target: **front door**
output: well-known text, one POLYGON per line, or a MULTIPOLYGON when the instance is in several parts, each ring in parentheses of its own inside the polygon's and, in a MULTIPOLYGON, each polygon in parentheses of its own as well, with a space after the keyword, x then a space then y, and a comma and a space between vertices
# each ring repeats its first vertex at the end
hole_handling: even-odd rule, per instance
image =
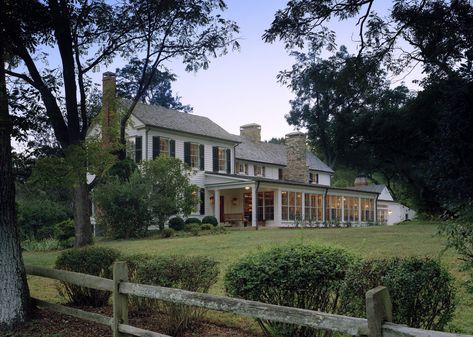
POLYGON ((220 220, 219 218, 220 223, 224 223, 225 221, 224 204, 224 196, 220 196, 220 220))

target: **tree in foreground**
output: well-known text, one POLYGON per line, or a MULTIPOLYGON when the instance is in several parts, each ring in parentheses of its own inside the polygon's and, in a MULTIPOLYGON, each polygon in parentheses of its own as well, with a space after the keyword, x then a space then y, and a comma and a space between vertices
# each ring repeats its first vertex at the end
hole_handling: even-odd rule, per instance
POLYGON ((197 197, 197 186, 190 183, 190 177, 193 170, 179 159, 160 156, 151 161, 143 162, 141 168, 144 185, 148 187, 146 192, 149 199, 149 208, 155 221, 162 230, 166 221, 173 215, 178 214, 186 217, 194 211, 198 202, 197 197))
MULTIPOLYGON (((15 195, 15 191, 14 178, 12 170, 12 155, 10 137, 12 126, 8 111, 8 107, 6 87, 5 64, 4 59, 6 53, 3 47, 3 41, 0 41, 0 300, 0 329, 12 327, 27 320, 31 309, 30 307, 29 294, 19 240, 19 233, 16 220, 15 195)), ((0 6, 1 13, 4 6, 0 6)))

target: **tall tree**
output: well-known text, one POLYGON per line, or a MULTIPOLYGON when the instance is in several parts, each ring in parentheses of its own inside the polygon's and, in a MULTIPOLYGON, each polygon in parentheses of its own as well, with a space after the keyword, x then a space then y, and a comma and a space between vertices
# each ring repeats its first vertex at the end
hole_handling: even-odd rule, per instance
MULTIPOLYGON (((6 50, 3 38, 0 41, 0 286, 0 329, 12 327, 27 320, 30 312, 29 293, 19 240, 19 235, 16 221, 14 177, 12 171, 12 150, 10 141, 12 126, 11 120, 9 116, 6 83, 5 64, 6 50)), ((3 35, 4 28, 7 21, 6 16, 10 14, 6 9, 4 0, 0 0, 0 31, 3 35)))
MULTIPOLYGON (((139 88, 121 120, 121 141, 125 142, 125 127, 134 107, 146 91, 154 74, 164 61, 180 56, 190 71, 208 67, 209 57, 221 55, 227 52, 227 47, 233 40, 232 36, 238 29, 234 23, 219 16, 215 11, 225 9, 225 4, 220 0, 177 1, 130 0, 110 3, 99 0, 82 1, 54 0, 46 2, 30 0, 22 0, 11 4, 11 14, 18 19, 7 26, 3 35, 9 46, 9 50, 23 62, 14 70, 7 70, 7 75, 21 80, 33 88, 40 95, 48 122, 52 127, 55 137, 65 154, 76 150, 84 155, 86 133, 90 123, 90 101, 93 90, 89 75, 98 65, 109 63, 117 54, 126 57, 144 52, 145 56, 139 88), (46 54, 46 50, 58 56, 59 66, 51 71, 48 65, 55 56, 46 54), (27 41, 24 36, 34 37, 27 41)), ((82 174, 78 174, 74 186, 74 219, 76 227, 76 247, 92 243, 92 227, 90 221, 90 190, 93 185, 87 183, 85 169, 82 174)), ((78 167, 77 161, 81 161, 81 167, 86 169, 87 161, 85 155, 81 157, 71 155, 75 160, 73 167, 78 167)))
MULTIPOLYGON (((166 69, 162 70, 158 70, 151 79, 148 88, 141 97, 140 101, 147 104, 160 105, 164 107, 186 112, 192 112, 193 108, 189 105, 182 104, 179 96, 174 96, 171 88, 172 82, 176 81, 176 76, 166 69)), ((123 98, 132 99, 139 88, 142 71, 145 61, 133 57, 127 65, 116 70, 117 80, 117 95, 123 98)))

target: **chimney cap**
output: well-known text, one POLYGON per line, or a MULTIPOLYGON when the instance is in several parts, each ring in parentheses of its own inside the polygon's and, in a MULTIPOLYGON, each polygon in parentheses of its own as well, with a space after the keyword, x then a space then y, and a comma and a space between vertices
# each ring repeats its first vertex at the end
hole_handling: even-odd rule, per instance
POLYGON ((113 72, 107 71, 109 72, 104 72, 103 74, 103 78, 110 77, 116 77, 116 74, 113 72))
POLYGON ((261 128, 261 125, 260 125, 256 123, 248 123, 250 124, 241 125, 240 127, 241 129, 252 128, 261 128))
POLYGON ((305 133, 298 131, 294 131, 296 132, 293 132, 286 134, 285 138, 296 137, 301 137, 301 136, 305 137, 306 135, 305 133))

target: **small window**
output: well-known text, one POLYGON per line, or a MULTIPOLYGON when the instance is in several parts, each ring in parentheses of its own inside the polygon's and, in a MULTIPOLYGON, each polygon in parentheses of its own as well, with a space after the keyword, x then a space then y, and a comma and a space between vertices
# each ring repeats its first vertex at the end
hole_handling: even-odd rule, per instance
POLYGON ((318 184, 319 182, 319 175, 316 173, 310 172, 309 175, 309 183, 312 184, 318 184))
POLYGON ((243 174, 248 175, 248 163, 238 162, 237 167, 237 171, 239 174, 243 174))

